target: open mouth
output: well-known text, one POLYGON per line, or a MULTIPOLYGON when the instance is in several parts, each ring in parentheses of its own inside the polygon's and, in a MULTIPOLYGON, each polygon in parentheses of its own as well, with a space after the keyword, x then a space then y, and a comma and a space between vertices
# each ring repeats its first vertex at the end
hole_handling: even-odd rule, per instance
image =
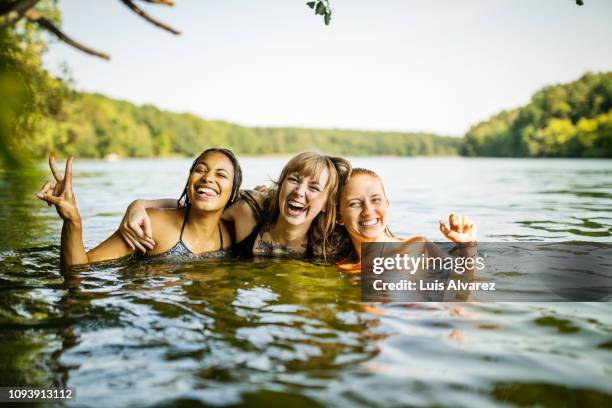
POLYGON ((290 200, 288 201, 287 202, 286 208, 287 210, 287 214, 293 217, 295 217, 299 216, 305 212, 306 210, 306 205, 303 203, 294 200, 290 200))
POLYGON ((376 218, 373 219, 360 221, 358 223, 360 227, 365 227, 365 228, 374 226, 378 223, 378 219, 376 218))
POLYGON ((200 186, 196 188, 197 197, 200 199, 208 199, 215 198, 219 196, 219 192, 213 188, 209 186, 200 186))

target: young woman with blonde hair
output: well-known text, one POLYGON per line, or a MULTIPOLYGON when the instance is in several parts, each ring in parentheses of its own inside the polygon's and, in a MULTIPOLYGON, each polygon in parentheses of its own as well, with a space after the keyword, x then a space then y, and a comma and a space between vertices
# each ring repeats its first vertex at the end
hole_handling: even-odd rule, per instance
MULTIPOLYGON (((338 232, 352 241, 352 250, 337 266, 347 272, 359 272, 361 267, 361 244, 373 242, 393 242, 404 243, 407 251, 419 250, 432 252, 439 255, 443 252, 423 236, 417 235, 404 238, 397 237, 390 233, 387 222, 388 216, 389 202, 380 176, 371 170, 356 167, 352 172, 345 185, 342 186, 339 196, 338 211, 338 232)), ((448 228, 442 220, 438 221, 440 232, 448 239, 457 244, 463 256, 472 256, 477 241, 476 226, 469 217, 450 214, 448 228)))

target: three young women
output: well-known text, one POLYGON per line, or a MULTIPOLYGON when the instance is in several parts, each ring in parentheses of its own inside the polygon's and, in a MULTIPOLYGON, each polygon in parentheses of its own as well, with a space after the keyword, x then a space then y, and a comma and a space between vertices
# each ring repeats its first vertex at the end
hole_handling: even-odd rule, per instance
MULTIPOLYGON (((39 193, 39 198, 55 205, 64 222, 62 233, 62 254, 65 263, 69 265, 123 257, 147 246, 149 255, 171 254, 187 256, 202 254, 213 256, 233 244, 235 251, 242 255, 287 255, 301 257, 323 257, 347 255, 346 242, 352 242, 352 251, 339 266, 346 270, 355 270, 361 261, 361 242, 426 242, 422 235, 399 239, 389 232, 387 217, 389 202, 380 177, 370 170, 356 169, 351 173, 350 163, 345 159, 312 153, 302 153, 291 159, 283 169, 275 188, 264 193, 256 191, 238 191, 241 179, 241 172, 237 161, 231 152, 225 149, 207 149, 193 164, 188 182, 176 208, 169 208, 174 200, 138 200, 131 204, 118 231, 97 247, 85 254, 82 242, 81 222, 71 188, 72 159, 67 162, 66 177, 62 180, 52 157, 50 164, 57 183, 54 187, 48 182, 39 193)), ((468 217, 451 215, 448 227, 439 220, 440 232, 451 241, 470 247, 476 243, 476 227, 468 217)))

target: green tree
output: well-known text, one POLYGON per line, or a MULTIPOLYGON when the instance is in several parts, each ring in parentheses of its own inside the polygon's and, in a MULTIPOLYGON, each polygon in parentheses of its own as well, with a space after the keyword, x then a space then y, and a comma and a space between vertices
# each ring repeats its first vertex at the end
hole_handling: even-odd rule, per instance
POLYGON ((560 84, 546 87, 534 94, 529 104, 510 112, 503 112, 473 126, 465 135, 461 154, 468 156, 523 157, 612 157, 609 147, 609 118, 612 111, 612 72, 597 74, 587 73, 577 80, 567 84, 560 84))
MULTIPOLYGON (((0 162, 9 166, 19 166, 29 159, 29 147, 36 144, 36 139, 41 130, 39 119, 56 115, 61 111, 62 101, 68 91, 64 83, 48 74, 42 67, 41 56, 46 49, 46 44, 38 30, 26 22, 22 21, 17 24, 0 29, 0 162)), ((59 14, 55 1, 40 1, 35 10, 46 13, 53 21, 59 22, 59 14)))

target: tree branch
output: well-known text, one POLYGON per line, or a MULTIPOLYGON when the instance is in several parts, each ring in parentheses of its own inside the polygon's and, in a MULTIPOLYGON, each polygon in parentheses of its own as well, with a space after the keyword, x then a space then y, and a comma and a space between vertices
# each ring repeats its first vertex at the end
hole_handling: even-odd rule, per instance
POLYGON ((175 4, 173 0, 139 0, 142 1, 153 4, 160 4, 172 7, 172 6, 176 5, 175 4))
POLYGON ((38 3, 39 0, 17 0, 13 2, 8 4, 7 4, 0 8, 0 28, 7 27, 15 23, 25 16, 26 12, 38 3))
POLYGON ((49 20, 40 15, 37 11, 30 9, 25 14, 26 18, 30 21, 51 32, 57 36, 62 41, 83 52, 108 60, 111 60, 109 55, 90 48, 74 40, 65 34, 49 20))
POLYGON ((180 31, 177 30, 155 19, 134 4, 132 0, 119 0, 123 3, 135 13, 139 15, 146 20, 154 25, 159 27, 176 35, 180 35, 180 31))

